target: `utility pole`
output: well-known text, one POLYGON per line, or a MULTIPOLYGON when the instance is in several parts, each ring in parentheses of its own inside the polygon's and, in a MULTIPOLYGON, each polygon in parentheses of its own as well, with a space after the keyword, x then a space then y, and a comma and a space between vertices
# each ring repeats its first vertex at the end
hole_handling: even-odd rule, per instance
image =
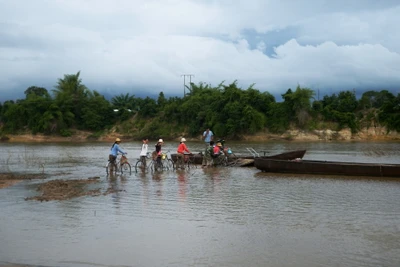
POLYGON ((186 95, 186 77, 189 77, 190 80, 189 81, 191 87, 191 81, 192 75, 194 78, 194 75, 192 74, 183 74, 182 76, 181 74, 181 78, 183 75, 184 81, 183 85, 184 89, 184 98, 186 95))

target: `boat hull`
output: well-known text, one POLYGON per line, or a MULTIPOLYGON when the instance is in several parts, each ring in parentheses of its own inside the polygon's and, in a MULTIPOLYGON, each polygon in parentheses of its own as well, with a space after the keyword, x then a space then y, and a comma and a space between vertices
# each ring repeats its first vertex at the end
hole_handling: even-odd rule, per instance
POLYGON ((400 177, 400 164, 387 164, 365 163, 343 162, 322 161, 302 160, 281 160, 277 159, 255 158, 254 166, 258 169, 265 172, 288 173, 311 174, 334 175, 359 176, 391 177, 400 177))

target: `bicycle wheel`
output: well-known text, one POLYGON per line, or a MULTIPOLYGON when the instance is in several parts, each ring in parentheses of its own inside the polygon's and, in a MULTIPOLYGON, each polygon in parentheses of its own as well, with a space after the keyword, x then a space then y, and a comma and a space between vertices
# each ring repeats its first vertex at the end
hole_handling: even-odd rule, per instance
POLYGON ((159 171, 163 171, 164 167, 162 160, 161 162, 158 162, 156 166, 157 166, 157 170, 159 171))
POLYGON ((125 163, 122 163, 120 167, 121 167, 121 173, 125 173, 131 175, 131 165, 127 162, 123 162, 125 163))
POLYGON ((148 167, 152 173, 153 172, 156 170, 156 164, 157 164, 155 160, 151 160, 148 167))
POLYGON ((135 171, 138 172, 140 170, 144 171, 145 169, 145 167, 142 161, 140 160, 138 160, 135 166, 135 171))
POLYGON ((218 156, 218 157, 214 159, 214 165, 217 166, 226 166, 227 164, 227 158, 225 156, 221 157, 223 156, 218 156))
POLYGON ((152 167, 153 165, 153 171, 162 171, 163 169, 163 167, 162 162, 154 161, 152 167))
POLYGON ((186 167, 186 163, 183 162, 183 159, 179 158, 177 158, 177 159, 174 163, 174 169, 176 170, 181 169, 185 169, 186 167))
POLYGON ((166 162, 166 164, 168 168, 168 170, 171 169, 175 168, 174 167, 174 162, 170 159, 169 158, 166 162))
POLYGON ((172 165, 172 169, 175 170, 177 169, 177 161, 172 161, 171 159, 172 165))
POLYGON ((196 168, 196 164, 192 163, 194 162, 190 160, 185 164, 187 169, 189 170, 195 168, 196 168))
POLYGON ((165 159, 161 161, 162 169, 163 170, 169 170, 170 168, 170 166, 169 159, 165 159))
POLYGON ((108 162, 106 169, 106 171, 107 175, 111 175, 113 174, 115 175, 117 171, 117 165, 114 163, 108 162))
POLYGON ((221 166, 227 166, 228 164, 228 158, 225 156, 222 161, 221 164, 221 166))

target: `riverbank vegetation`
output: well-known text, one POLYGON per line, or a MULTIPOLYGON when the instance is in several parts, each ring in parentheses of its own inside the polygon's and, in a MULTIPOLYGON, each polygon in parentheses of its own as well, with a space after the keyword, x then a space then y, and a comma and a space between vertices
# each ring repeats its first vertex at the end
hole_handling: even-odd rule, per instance
POLYGON ((188 92, 184 97, 165 97, 163 92, 159 93, 158 98, 140 97, 128 93, 117 95, 108 100, 96 90, 91 90, 83 84, 79 73, 69 74, 58 80, 54 89, 50 91, 45 88, 33 86, 25 89, 25 99, 11 100, 0 103, 0 138, 7 141, 7 135, 30 133, 34 134, 57 135, 67 137, 80 130, 93 132, 89 138, 96 139, 111 132, 117 133, 123 136, 140 139, 145 136, 153 139, 161 137, 166 139, 184 135, 188 137, 198 137, 204 129, 209 127, 220 137, 235 139, 260 132, 281 133, 294 128, 306 131, 329 129, 337 131, 344 128, 350 128, 352 133, 356 133, 363 128, 383 126, 388 130, 400 132, 400 93, 396 96, 386 90, 365 92, 358 100, 353 90, 345 90, 335 94, 323 96, 321 100, 315 98, 315 91, 298 86, 283 93, 281 102, 277 102, 274 96, 267 91, 262 92, 253 85, 246 89, 239 88, 236 81, 229 84, 223 82, 216 86, 204 83, 192 84, 186 88, 188 92))

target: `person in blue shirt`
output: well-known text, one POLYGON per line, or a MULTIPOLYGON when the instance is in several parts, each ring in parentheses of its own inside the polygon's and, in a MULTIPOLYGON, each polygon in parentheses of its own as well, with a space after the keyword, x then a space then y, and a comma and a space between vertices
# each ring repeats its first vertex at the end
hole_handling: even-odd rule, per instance
POLYGON ((111 150, 109 156, 109 161, 113 163, 114 163, 117 157, 118 153, 119 152, 124 155, 128 154, 127 153, 121 149, 119 145, 121 142, 120 138, 116 138, 116 139, 114 143, 111 148, 111 150))
POLYGON ((210 141, 213 141, 214 137, 214 135, 212 131, 208 128, 204 131, 202 138, 208 147, 210 141))

